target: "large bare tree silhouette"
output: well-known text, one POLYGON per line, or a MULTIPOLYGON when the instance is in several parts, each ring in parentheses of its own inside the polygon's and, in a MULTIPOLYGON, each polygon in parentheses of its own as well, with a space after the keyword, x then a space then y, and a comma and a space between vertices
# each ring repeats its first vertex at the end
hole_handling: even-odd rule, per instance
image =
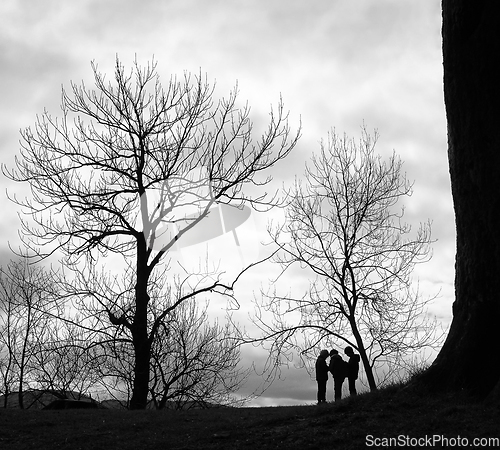
MULTIPOLYGON (((269 169, 289 154, 299 138, 299 132, 291 133, 281 100, 270 113, 268 127, 256 140, 248 106, 237 107, 237 88, 226 99, 214 100, 214 87, 201 75, 185 74, 179 78, 171 78, 165 88, 161 84, 154 61, 143 68, 136 63, 129 72, 117 59, 113 81, 109 80, 92 64, 95 85, 92 89, 72 83, 70 91, 62 90, 62 117, 56 118, 46 111, 38 117, 34 127, 22 131, 22 149, 14 170, 3 169, 11 179, 30 184, 32 199, 18 200, 29 218, 23 221, 23 235, 26 246, 40 258, 62 251, 66 267, 90 274, 101 257, 114 256, 125 260, 127 275, 133 279, 133 291, 127 286, 113 297, 93 295, 92 289, 74 293, 98 301, 104 314, 98 318, 115 327, 124 327, 131 334, 134 358, 134 382, 130 408, 146 408, 150 375, 151 347, 158 329, 168 314, 186 300, 211 292, 230 294, 235 280, 223 283, 217 271, 208 270, 204 277, 177 282, 173 300, 158 314, 152 317, 149 291, 151 278, 155 278, 162 262, 168 260, 169 251, 182 236, 210 215, 211 208, 217 204, 273 207, 274 199, 265 195, 250 195, 247 187, 256 188, 270 183, 269 169), (190 175, 201 169, 205 171, 210 193, 201 195, 199 181, 190 175), (187 217, 183 209, 187 201, 197 214, 187 217), (152 204, 149 192, 161 196, 152 204), (175 232, 165 234, 170 225, 175 232)), ((100 280, 112 285, 118 278, 109 277, 100 280)))

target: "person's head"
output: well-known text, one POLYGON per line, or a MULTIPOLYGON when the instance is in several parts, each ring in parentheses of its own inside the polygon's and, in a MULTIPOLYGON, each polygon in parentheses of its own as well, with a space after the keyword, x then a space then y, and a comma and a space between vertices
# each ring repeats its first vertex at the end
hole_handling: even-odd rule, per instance
POLYGON ((354 354, 354 352, 352 348, 353 347, 347 346, 344 351, 345 354, 349 356, 355 355, 354 354))
POLYGON ((335 356, 333 355, 338 355, 338 351, 336 349, 332 349, 330 352, 330 357, 335 356))
POLYGON ((329 354, 328 350, 323 350, 319 353, 321 354, 319 355, 321 358, 325 358, 329 356, 329 354))

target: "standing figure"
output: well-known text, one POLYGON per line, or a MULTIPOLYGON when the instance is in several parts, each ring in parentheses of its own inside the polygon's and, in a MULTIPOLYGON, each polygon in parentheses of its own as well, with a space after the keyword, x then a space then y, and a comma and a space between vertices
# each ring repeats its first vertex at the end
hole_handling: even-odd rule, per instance
POLYGON ((348 365, 348 373, 347 373, 349 388, 350 395, 357 395, 355 384, 355 381, 358 377, 359 368, 360 356, 359 354, 355 354, 351 346, 346 347, 344 352, 349 358, 347 365, 348 365))
POLYGON ((347 362, 345 362, 339 354, 337 350, 333 349, 330 352, 330 357, 329 370, 333 376, 334 382, 334 395, 335 401, 341 400, 342 395, 342 386, 348 372, 347 362))
POLYGON ((316 373, 316 377, 318 388, 317 396, 318 404, 326 403, 326 389, 328 378, 328 372, 329 370, 325 359, 329 356, 328 350, 322 350, 319 355, 316 361, 315 368, 316 373))

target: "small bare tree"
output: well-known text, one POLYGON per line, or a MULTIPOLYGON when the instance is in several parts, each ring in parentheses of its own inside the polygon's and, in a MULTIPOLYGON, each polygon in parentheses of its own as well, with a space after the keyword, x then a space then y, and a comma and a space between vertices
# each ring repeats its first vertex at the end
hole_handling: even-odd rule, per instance
POLYGON ((21 331, 19 325, 19 318, 17 315, 17 306, 13 300, 12 292, 15 290, 11 284, 9 279, 5 276, 4 269, 0 273, 0 362, 1 390, 4 400, 3 407, 6 409, 9 395, 12 391, 16 382, 17 371, 15 366, 16 362, 16 356, 17 343, 21 331))
POLYGON ((95 89, 72 83, 70 92, 62 91, 62 118, 55 118, 47 112, 38 117, 35 126, 22 131, 22 150, 14 171, 4 168, 4 173, 11 179, 30 184, 33 198, 19 202, 30 219, 22 222, 26 246, 41 257, 60 251, 65 256, 65 267, 84 269, 94 266, 100 256, 114 256, 113 269, 124 270, 115 259, 121 258, 127 268, 132 266, 133 299, 122 311, 119 297, 109 297, 102 305, 103 317, 110 326, 126 328, 132 337, 134 357, 134 381, 131 409, 145 408, 148 400, 152 343, 162 320, 181 303, 199 294, 213 292, 224 294, 232 291, 234 280, 223 282, 220 272, 204 278, 205 283, 178 283, 183 289, 175 294, 175 302, 165 308, 153 324, 150 320, 150 280, 176 244, 203 220, 214 219, 216 206, 246 207, 251 206, 273 207, 274 199, 254 192, 271 180, 260 176, 289 154, 300 135, 291 133, 281 100, 276 109, 271 110, 269 124, 257 141, 254 136, 248 106, 238 107, 236 89, 225 99, 214 102, 214 88, 203 77, 186 74, 179 79, 171 78, 165 90, 160 82, 154 62, 142 69, 136 62, 129 73, 117 59, 113 82, 109 82, 93 63, 95 89))
POLYGON ((32 344, 32 377, 35 387, 42 391, 48 391, 61 398, 79 398, 84 395, 91 394, 101 380, 100 366, 104 363, 105 357, 101 348, 89 339, 89 333, 80 327, 68 321, 57 318, 51 317, 47 331, 32 344))
MULTIPOLYGON (((326 143, 322 142, 320 154, 312 157, 312 165, 306 166, 305 182, 297 181, 289 196, 290 200, 286 210, 286 221, 282 227, 271 233, 280 250, 274 256, 284 272, 297 264, 314 278, 307 293, 302 297, 277 295, 276 291, 257 302, 258 309, 255 321, 263 332, 263 337, 272 343, 271 356, 276 359, 294 349, 307 356, 320 345, 350 345, 359 352, 370 389, 376 389, 377 385, 373 367, 381 365, 394 369, 418 350, 435 343, 435 324, 425 316, 427 302, 412 289, 412 272, 415 265, 429 259, 430 223, 422 224, 412 237, 410 226, 401 221, 405 210, 396 206, 400 199, 411 194, 411 185, 402 172, 402 162, 393 154, 386 162, 374 152, 377 136, 371 137, 363 127, 362 136, 359 143, 331 132, 326 143), (268 321, 270 311, 274 321, 268 321)), ((275 367, 279 366, 279 361, 275 360, 275 367)))
POLYGON ((0 338, 3 345, 1 351, 4 362, 2 372, 5 396, 14 382, 17 386, 19 407, 24 409, 24 390, 29 381, 34 381, 31 377, 34 368, 35 346, 36 342, 44 339, 48 329, 47 325, 50 317, 50 312, 55 305, 54 284, 50 274, 41 266, 30 265, 26 259, 12 260, 5 267, 0 268, 0 338))
POLYGON ((234 404, 239 401, 232 395, 242 386, 249 372, 240 368, 240 350, 234 337, 237 333, 229 323, 222 327, 217 321, 211 323, 207 311, 208 304, 200 311, 195 302, 191 301, 178 308, 161 325, 152 349, 152 372, 151 395, 157 409, 164 409, 169 401, 178 409, 194 406, 201 407, 234 404))

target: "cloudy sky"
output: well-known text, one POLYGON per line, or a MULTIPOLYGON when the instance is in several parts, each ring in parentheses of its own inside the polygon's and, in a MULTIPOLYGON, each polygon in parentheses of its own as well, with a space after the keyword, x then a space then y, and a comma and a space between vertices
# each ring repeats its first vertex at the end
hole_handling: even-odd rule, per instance
MULTIPOLYGON (((287 177, 303 174, 303 165, 330 129, 356 137, 362 124, 379 131, 378 151, 385 155, 395 150, 404 160, 408 178, 415 180, 414 194, 407 203, 407 219, 414 224, 431 218, 433 225, 433 260, 418 269, 421 288, 430 295, 440 293, 431 310, 447 326, 451 317, 455 234, 446 155, 446 125, 442 93, 441 22, 440 1, 390 0, 110 0, 37 0, 3 0, 0 4, 0 149, 3 162, 9 165, 18 151, 19 129, 32 124, 44 107, 57 114, 62 84, 91 78, 90 60, 95 60, 102 71, 111 73, 117 54, 126 65, 135 58, 145 65, 154 55, 160 76, 166 81, 172 74, 203 71, 217 81, 217 93, 225 94, 238 81, 241 99, 249 101, 255 121, 264 120, 271 104, 276 104, 280 93, 290 114, 290 125, 295 128, 302 120, 302 138, 286 166, 287 177)), ((277 382, 255 405, 312 402, 315 396, 315 382, 302 370, 290 368, 285 381, 277 382)), ((3 194, 1 230, 4 249, 9 241, 16 244, 18 224, 16 209, 3 194)), ((248 349, 244 355, 248 361, 262 357, 248 349)), ((6 179, 2 176, 2 185, 15 190, 6 179)), ((284 171, 273 174, 280 181, 284 171)))

